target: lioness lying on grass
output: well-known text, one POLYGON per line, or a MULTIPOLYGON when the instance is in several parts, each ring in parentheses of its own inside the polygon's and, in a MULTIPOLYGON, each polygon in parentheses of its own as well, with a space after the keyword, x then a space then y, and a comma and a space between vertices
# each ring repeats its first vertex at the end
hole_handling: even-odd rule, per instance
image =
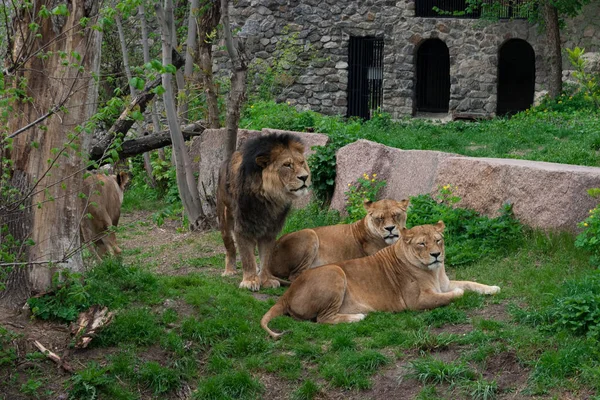
POLYGON ((434 225, 415 226, 411 229, 401 228, 401 239, 371 256, 327 265, 304 271, 270 310, 262 318, 261 325, 273 338, 277 338, 283 334, 274 332, 268 328, 269 320, 281 315, 290 315, 294 318, 332 324, 361 321, 370 311, 387 311, 396 312, 408 309, 415 310, 430 309, 449 304, 453 299, 461 297, 466 289, 484 294, 494 294, 500 291, 499 286, 490 286, 468 281, 450 281, 445 272, 444 263, 445 254, 443 237, 444 223, 440 221, 434 225))
POLYGON ((367 201, 364 204, 367 214, 363 219, 351 224, 343 224, 306 229, 284 235, 277 242, 271 259, 269 271, 276 277, 293 280, 307 269, 326 264, 368 256, 396 242, 399 237, 400 229, 406 226, 406 211, 410 200, 397 201, 388 199, 375 202, 367 201))

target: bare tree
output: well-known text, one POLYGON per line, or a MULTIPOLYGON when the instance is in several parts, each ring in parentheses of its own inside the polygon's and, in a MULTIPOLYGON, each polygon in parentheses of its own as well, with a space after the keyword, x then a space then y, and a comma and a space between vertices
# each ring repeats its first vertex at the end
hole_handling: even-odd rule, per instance
MULTIPOLYGON (((137 90, 133 83, 131 69, 130 67, 128 51, 121 17, 118 12, 115 15, 115 21, 117 26, 123 61, 124 68, 129 85, 131 98, 137 97, 137 90)), ((153 188, 157 185, 154 179, 152 166, 150 160, 150 154, 146 152, 143 154, 144 166, 148 179, 148 181, 153 188)), ((138 125, 138 136, 142 136, 143 129, 142 125, 138 125)))
MULTIPOLYGON (((162 75, 162 81, 164 89, 163 99, 173 146, 173 152, 176 169, 176 175, 179 192, 186 213, 189 219, 191 230, 203 230, 210 226, 202 210, 199 194, 197 190, 189 156, 180 128, 174 101, 172 81, 172 71, 166 70, 162 75)), ((163 58, 163 65, 168 68, 172 61, 171 56, 173 38, 175 34, 173 19, 173 0, 165 0, 164 8, 158 2, 155 7, 161 31, 163 58)))
POLYGON ((1 198, 2 216, 15 237, 23 242, 29 239, 33 242, 24 255, 24 267, 13 267, 10 273, 5 291, 0 294, 2 303, 11 306, 21 305, 30 293, 45 291, 51 285, 51 278, 57 264, 75 271, 80 270, 83 265, 80 253, 76 251, 80 246, 78 217, 80 200, 77 195, 81 186, 85 164, 81 155, 87 153, 89 138, 76 129, 94 113, 97 99, 97 86, 94 78, 99 72, 101 33, 91 28, 98 11, 98 3, 85 0, 72 0, 59 6, 57 14, 51 17, 39 11, 53 8, 55 3, 48 0, 34 0, 29 7, 19 7, 13 19, 13 37, 6 71, 12 71, 12 76, 4 76, 15 86, 26 84, 22 95, 29 100, 15 102, 8 123, 14 141, 9 152, 12 163, 12 180, 9 185, 18 190, 18 195, 10 200, 1 198))
POLYGON ((203 88, 206 96, 206 101, 208 113, 208 124, 210 128, 220 128, 219 112, 216 87, 213 80, 212 61, 212 37, 215 37, 217 27, 221 17, 221 6, 218 0, 203 0, 198 23, 198 63, 200 67, 203 88))
POLYGON ((228 0, 221 0, 221 7, 224 37, 226 46, 232 65, 232 69, 231 86, 228 98, 227 107, 227 117, 226 124, 227 130, 226 153, 226 158, 230 157, 236 149, 238 126, 240 118, 240 110, 246 98, 246 83, 248 64, 244 43, 239 37, 233 38, 229 19, 228 0))

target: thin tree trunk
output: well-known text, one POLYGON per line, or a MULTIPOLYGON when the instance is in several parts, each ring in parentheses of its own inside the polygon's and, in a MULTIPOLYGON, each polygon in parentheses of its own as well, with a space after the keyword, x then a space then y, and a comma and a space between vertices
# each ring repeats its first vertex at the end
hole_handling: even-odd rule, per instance
MULTIPOLYGON (((141 26, 142 32, 142 42, 144 62, 145 64, 150 62, 150 56, 148 40, 148 31, 145 12, 145 8, 142 2, 138 8, 138 13, 140 17, 141 26)), ((158 98, 156 98, 152 105, 151 116, 153 125, 153 129, 154 133, 158 134, 161 130, 160 124, 158 116, 157 107, 158 98)), ((159 158, 163 161, 165 160, 164 149, 160 148, 158 151, 159 158)))
POLYGON ((9 121, 9 129, 13 132, 35 120, 59 103, 69 112, 60 110, 43 121, 43 129, 38 125, 15 136, 10 156, 13 163, 13 175, 23 176, 27 190, 22 205, 30 201, 31 222, 26 233, 21 234, 21 239, 30 238, 34 243, 28 250, 27 260, 29 267, 21 270, 27 275, 26 279, 16 279, 9 281, 6 290, 1 294, 3 302, 15 304, 15 293, 21 302, 24 293, 45 291, 51 284, 51 278, 57 264, 77 272, 84 267, 80 252, 73 251, 80 247, 79 226, 80 200, 77 195, 82 187, 82 177, 85 165, 80 153, 86 154, 90 139, 85 135, 77 135, 75 128, 89 119, 94 112, 97 99, 97 86, 94 78, 99 72, 101 33, 90 28, 95 22, 90 20, 87 28, 79 24, 82 18, 96 18, 98 10, 98 3, 85 0, 73 0, 68 3, 69 15, 53 18, 42 18, 37 13, 43 6, 52 7, 51 2, 44 0, 35 0, 29 9, 20 10, 13 21, 15 37, 12 55, 42 49, 51 57, 32 57, 14 69, 14 85, 27 81, 26 94, 32 101, 15 102, 9 121), (27 34, 33 24, 39 24, 41 35, 27 38, 21 35, 27 34), (66 54, 69 66, 65 64, 59 54, 66 54), (71 64, 80 64, 82 70, 71 64), (24 280, 28 287, 24 288, 24 280))
POLYGON ((203 7, 204 11, 199 20, 199 37, 198 41, 199 47, 198 55, 203 87, 205 92, 208 114, 208 121, 209 127, 215 129, 220 127, 219 111, 217 93, 213 78, 212 63, 212 43, 208 41, 208 35, 215 31, 219 23, 221 16, 220 3, 216 0, 205 0, 209 5, 203 7))
POLYGON ((562 61, 558 10, 551 4, 550 0, 545 0, 543 5, 544 9, 544 14, 546 37, 548 43, 549 53, 548 59, 549 67, 548 93, 551 98, 556 98, 562 93, 562 61))
MULTIPOLYGON (((189 219, 191 230, 202 230, 207 228, 207 221, 202 209, 198 191, 195 184, 190 160, 179 125, 175 105, 173 99, 172 74, 166 72, 162 74, 164 92, 163 99, 173 145, 173 152, 176 169, 176 174, 179 192, 186 213, 189 219)), ((158 2, 155 7, 162 35, 163 65, 167 65, 171 63, 171 47, 175 33, 173 25, 173 0, 165 0, 165 4, 164 9, 158 2)))
POLYGON ((227 50, 231 60, 233 73, 231 79, 231 87, 228 98, 226 128, 227 126, 226 157, 228 158, 232 155, 236 148, 237 141, 238 125, 240 117, 240 109, 246 97, 247 60, 243 43, 239 38, 235 44, 230 27, 228 7, 228 0, 221 0, 221 7, 224 37, 227 50))
POLYGON ((194 60, 194 56, 196 49, 197 27, 196 20, 196 16, 198 12, 199 4, 199 0, 190 0, 190 10, 188 20, 188 34, 186 42, 185 65, 183 74, 184 80, 184 88, 179 88, 181 101, 179 108, 179 115, 183 124, 188 121, 189 96, 190 92, 189 87, 193 76, 194 60))

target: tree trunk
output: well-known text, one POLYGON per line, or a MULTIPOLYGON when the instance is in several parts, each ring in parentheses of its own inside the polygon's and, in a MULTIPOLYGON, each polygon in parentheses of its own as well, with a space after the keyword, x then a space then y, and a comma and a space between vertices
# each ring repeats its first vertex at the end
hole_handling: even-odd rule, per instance
POLYGON ((221 17, 220 3, 216 0, 203 0, 208 5, 203 5, 203 12, 199 19, 198 29, 199 29, 198 63, 200 67, 203 87, 205 92, 208 114, 208 123, 210 128, 216 129, 220 127, 217 93, 213 78, 212 63, 212 43, 208 40, 210 33, 215 32, 221 17))
MULTIPOLYGON (((137 96, 137 90, 132 84, 132 78, 131 68, 130 68, 128 51, 120 15, 117 13, 115 16, 115 21, 117 26, 120 43, 122 52, 123 64, 130 90, 131 99, 137 96)), ((144 167, 146 172, 148 181, 151 187, 156 187, 156 183, 154 179, 152 166, 150 160, 150 155, 144 152, 143 157, 144 167)), ((138 123, 138 137, 141 137, 143 132, 143 127, 138 123)))
MULTIPOLYGON (((203 230, 209 228, 208 222, 202 210, 199 194, 195 184, 190 160, 179 125, 177 114, 174 102, 172 82, 172 74, 165 71, 162 75, 163 88, 166 90, 163 95, 163 99, 173 145, 173 153, 176 169, 176 175, 179 192, 186 213, 189 219, 191 230, 203 230)), ((163 56, 163 65, 171 64, 171 48, 175 32, 173 24, 173 0, 165 0, 165 4, 164 9, 158 2, 155 6, 158 20, 161 27, 163 56)))
POLYGON ((188 34, 186 42, 185 65, 183 74, 184 80, 184 87, 179 89, 181 102, 179 106, 179 113, 182 123, 187 123, 188 119, 189 97, 190 91, 189 89, 193 74, 194 62, 194 54, 196 50, 197 28, 196 21, 196 17, 198 13, 199 0, 190 0, 190 10, 188 18, 188 34))
MULTIPOLYGON (((145 13, 145 8, 143 3, 138 6, 138 13, 140 18, 142 33, 142 42, 144 62, 145 64, 150 62, 150 56, 148 40, 148 32, 145 13)), ((158 117, 157 106, 158 98, 156 98, 152 105, 151 118, 152 118, 154 133, 157 133, 161 131, 160 123, 158 117)), ((163 162, 165 159, 164 150, 161 148, 158 151, 159 157, 163 162)))
POLYGON ((73 271, 81 270, 83 266, 81 255, 77 250, 80 246, 79 231, 80 211, 78 194, 82 187, 82 176, 85 165, 81 155, 87 153, 89 136, 77 133, 77 127, 87 121, 94 112, 97 99, 97 86, 94 78, 99 72, 101 33, 90 28, 95 21, 88 21, 87 28, 79 24, 82 18, 96 18, 99 3, 85 0, 67 1, 68 15, 45 18, 39 17, 39 10, 44 6, 49 9, 54 8, 55 2, 48 0, 35 0, 30 9, 19 9, 13 20, 15 36, 12 60, 26 60, 14 68, 14 79, 10 84, 16 87, 20 82, 27 81, 26 95, 33 101, 16 101, 9 122, 9 129, 14 133, 61 103, 64 108, 49 116, 44 121, 15 136, 10 156, 13 163, 13 176, 21 176, 24 196, 20 205, 32 204, 26 211, 31 217, 27 232, 15 232, 20 240, 31 238, 34 243, 28 250, 27 258, 28 268, 17 268, 23 279, 11 279, 2 297, 4 302, 14 304, 24 301, 25 294, 45 291, 50 285, 55 266, 59 264, 73 271), (39 23, 38 35, 33 35, 29 28, 39 23), (37 57, 34 52, 42 50, 50 57, 37 57), (66 59, 69 65, 63 65, 66 59))
POLYGON ((240 110, 246 96, 247 59, 243 42, 238 37, 235 45, 229 21, 228 0, 221 0, 221 8, 223 24, 223 29, 226 47, 231 60, 233 73, 231 79, 231 87, 228 98, 227 109, 227 118, 226 125, 227 129, 226 152, 226 158, 230 157, 236 149, 237 139, 238 125, 240 117, 240 110))
POLYGON ((561 46, 559 24, 558 11, 556 7, 551 4, 550 0, 545 0, 543 5, 544 9, 544 17, 546 33, 546 37, 548 44, 549 53, 548 58, 549 68, 548 93, 551 98, 556 98, 562 93, 562 63, 561 46))

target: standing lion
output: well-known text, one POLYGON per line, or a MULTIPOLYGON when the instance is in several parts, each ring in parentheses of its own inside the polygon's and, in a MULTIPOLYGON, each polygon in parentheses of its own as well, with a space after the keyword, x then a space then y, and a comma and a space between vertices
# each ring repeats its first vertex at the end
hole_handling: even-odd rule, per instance
POLYGON ((282 229, 293 200, 307 194, 310 183, 310 172, 304 156, 304 146, 300 139, 290 134, 270 134, 250 140, 228 160, 224 162, 220 170, 217 194, 217 212, 221 233, 226 249, 226 268, 223 275, 230 275, 236 272, 236 251, 234 240, 239 248, 243 272, 243 279, 239 287, 256 291, 262 287, 278 287, 280 283, 267 269, 275 243, 276 236, 282 229), (254 251, 257 245, 260 259, 260 269, 257 270, 254 251))

